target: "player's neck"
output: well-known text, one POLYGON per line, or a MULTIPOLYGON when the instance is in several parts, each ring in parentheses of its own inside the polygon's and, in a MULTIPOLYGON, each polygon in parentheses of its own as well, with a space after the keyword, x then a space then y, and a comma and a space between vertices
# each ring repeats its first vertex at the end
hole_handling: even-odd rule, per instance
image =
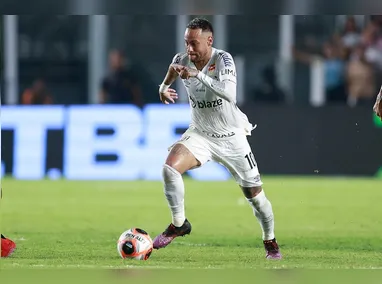
POLYGON ((204 58, 199 61, 194 63, 195 66, 199 71, 203 69, 207 64, 210 60, 212 55, 212 49, 210 49, 204 58))

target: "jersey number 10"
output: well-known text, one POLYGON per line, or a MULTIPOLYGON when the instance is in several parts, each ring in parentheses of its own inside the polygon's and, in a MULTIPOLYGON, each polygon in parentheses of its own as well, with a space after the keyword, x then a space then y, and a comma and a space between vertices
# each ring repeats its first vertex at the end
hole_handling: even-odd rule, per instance
POLYGON ((256 167, 255 159, 253 154, 251 151, 249 154, 245 155, 245 157, 247 160, 251 169, 254 169, 252 168, 256 167))

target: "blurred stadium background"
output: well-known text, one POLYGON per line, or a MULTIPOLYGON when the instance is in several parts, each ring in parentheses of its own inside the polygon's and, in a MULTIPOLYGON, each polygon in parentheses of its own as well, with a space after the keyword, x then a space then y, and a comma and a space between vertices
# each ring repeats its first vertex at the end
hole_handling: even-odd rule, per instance
MULTIPOLYGON (((186 23, 196 15, 161 16, 157 15, 81 16, 6 15, 1 17, 1 146, 1 172, 4 197, 1 202, 2 232, 16 241, 18 248, 12 258, 2 260, 2 268, 39 267, 102 268, 127 267, 117 256, 115 243, 120 233, 132 226, 141 226, 153 236, 162 231, 170 217, 160 180, 167 149, 188 127, 190 112, 182 84, 175 83, 181 98, 177 104, 169 106, 159 104, 157 91, 174 53, 184 50, 183 36, 186 23)), ((215 26, 215 47, 228 50, 235 58, 239 83, 238 104, 257 127, 249 138, 262 174, 267 194, 272 202, 276 218, 276 235, 286 259, 279 264, 265 263, 259 226, 243 196, 226 171, 218 164, 210 163, 201 169, 190 171, 185 181, 187 190, 187 214, 195 228, 193 234, 152 255, 149 262, 134 263, 132 267, 142 266, 162 268, 381 268, 381 208, 375 205, 375 200, 380 200, 382 184, 382 124, 373 113, 372 106, 382 82, 382 16, 345 15, 319 16, 206 16, 215 26)))
MULTIPOLYGON (((3 15, 1 19, 2 45, 1 121, 2 125, 2 174, 19 179, 65 178, 70 179, 117 179, 124 180, 147 179, 160 180, 160 167, 166 154, 167 146, 177 139, 189 123, 189 112, 183 86, 178 81, 176 87, 181 96, 177 105, 169 107, 159 105, 157 89, 174 54, 184 49, 183 36, 186 24, 194 15, 162 16, 156 15, 30 16, 3 15)), ((216 15, 207 17, 215 26, 215 46, 230 52, 236 60, 239 82, 238 103, 258 127, 249 138, 263 174, 291 175, 381 176, 382 156, 380 145, 382 138, 382 124, 373 116, 372 105, 382 81, 382 16, 346 15, 320 16, 233 16, 216 15)), ((212 164, 202 171, 190 173, 195 179, 212 180, 224 180, 230 177, 220 166, 212 164)))

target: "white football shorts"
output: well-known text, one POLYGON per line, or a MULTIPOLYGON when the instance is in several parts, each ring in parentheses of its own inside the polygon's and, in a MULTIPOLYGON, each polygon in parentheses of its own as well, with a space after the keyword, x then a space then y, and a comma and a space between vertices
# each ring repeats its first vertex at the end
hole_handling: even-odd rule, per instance
POLYGON ((236 135, 228 134, 222 137, 212 134, 202 133, 195 129, 189 128, 176 143, 169 147, 169 150, 178 143, 184 145, 202 165, 210 161, 214 161, 219 163, 227 168, 238 184, 244 187, 249 187, 260 186, 263 184, 261 180, 258 167, 254 156, 245 134, 236 135))

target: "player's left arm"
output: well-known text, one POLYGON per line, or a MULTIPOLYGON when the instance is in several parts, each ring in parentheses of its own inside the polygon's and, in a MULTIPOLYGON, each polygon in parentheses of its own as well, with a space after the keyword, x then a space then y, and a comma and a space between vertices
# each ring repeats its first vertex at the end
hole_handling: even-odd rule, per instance
POLYGON ((236 90, 237 86, 236 75, 236 69, 234 61, 231 55, 227 52, 222 52, 224 53, 219 54, 216 64, 218 75, 218 80, 212 78, 199 71, 196 77, 201 82, 208 88, 218 96, 230 102, 236 103, 236 90))

